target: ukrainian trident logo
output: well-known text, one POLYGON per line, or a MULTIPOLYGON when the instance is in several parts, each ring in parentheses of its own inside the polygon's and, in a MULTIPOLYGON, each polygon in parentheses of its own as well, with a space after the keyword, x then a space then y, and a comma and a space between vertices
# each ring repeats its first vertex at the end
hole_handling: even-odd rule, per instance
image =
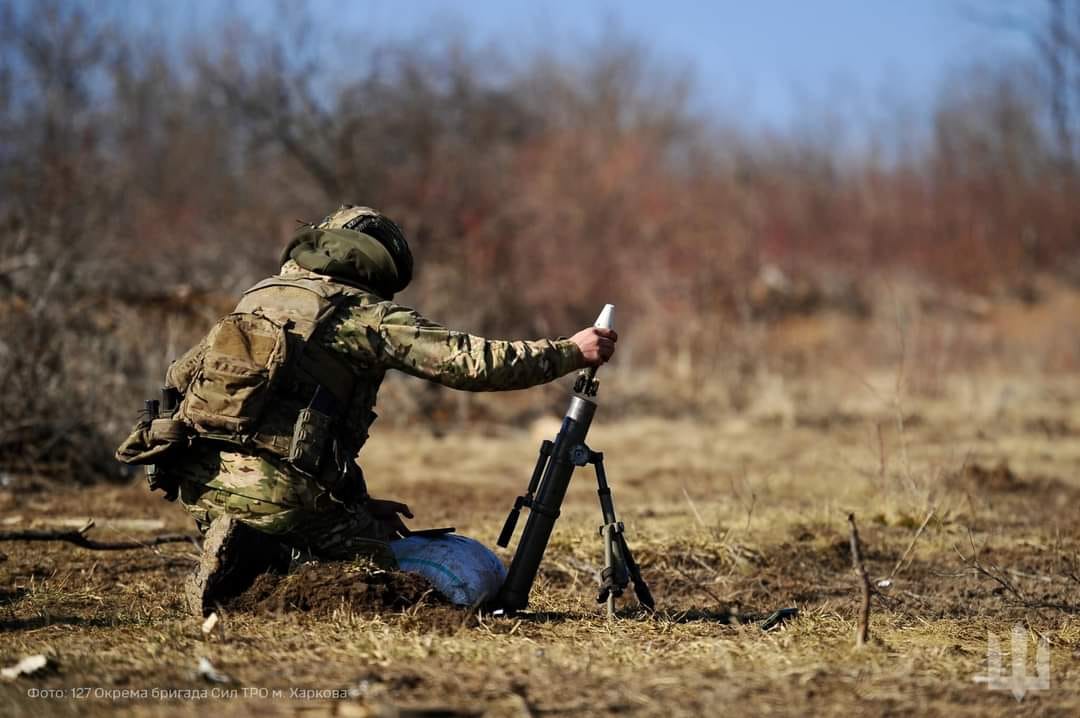
POLYGON ((1050 650, 1048 641, 1041 636, 1037 644, 1035 660, 1035 675, 1028 675, 1028 631, 1022 623, 1015 623, 1011 632, 1011 674, 1006 675, 1003 668, 1003 654, 999 637, 992 633, 988 634, 987 653, 987 674, 973 677, 976 682, 986 683, 991 690, 1010 691, 1017 701, 1021 701, 1027 692, 1050 689, 1050 650))

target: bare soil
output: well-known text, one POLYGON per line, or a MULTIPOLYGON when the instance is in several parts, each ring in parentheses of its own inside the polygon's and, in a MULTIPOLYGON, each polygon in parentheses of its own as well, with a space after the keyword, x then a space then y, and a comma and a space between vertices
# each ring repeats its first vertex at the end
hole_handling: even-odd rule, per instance
POLYGON ((295 611, 330 617, 335 611, 343 610, 358 613, 374 613, 390 610, 399 610, 422 604, 440 603, 438 594, 424 578, 416 574, 378 570, 364 565, 357 566, 346 562, 305 563, 285 575, 267 573, 259 576, 250 588, 230 601, 226 607, 229 611, 255 613, 276 613, 295 611))

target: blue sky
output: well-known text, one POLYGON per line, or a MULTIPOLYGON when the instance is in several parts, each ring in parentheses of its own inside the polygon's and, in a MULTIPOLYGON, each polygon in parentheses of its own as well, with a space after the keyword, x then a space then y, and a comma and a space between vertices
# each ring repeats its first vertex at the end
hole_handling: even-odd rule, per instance
MULTIPOLYGON (((456 0, 310 0, 309 5, 328 35, 361 31, 410 37, 446 27, 466 31, 476 42, 496 41, 513 52, 540 49, 568 51, 614 26, 627 35, 644 40, 654 55, 671 65, 688 67, 695 77, 698 100, 708 109, 734 111, 753 123, 780 126, 799 121, 801 113, 838 103, 867 113, 862 119, 873 121, 876 107, 886 102, 915 112, 929 105, 952 69, 1028 49, 1024 33, 986 26, 973 16, 1007 14, 1037 18, 1044 4, 1039 0, 715 0, 711 2, 686 0, 456 0)), ((192 0, 177 4, 156 0, 120 0, 134 23, 155 22, 174 12, 177 26, 213 27, 225 7, 239 7, 257 26, 280 18, 274 0, 192 0)))
POLYGON ((553 0, 513 1, 374 0, 348 4, 359 18, 369 18, 379 26, 408 29, 439 21, 439 17, 456 18, 485 37, 510 39, 523 45, 572 43, 575 36, 591 37, 613 23, 632 36, 645 39, 661 58, 674 63, 688 63, 694 71, 699 90, 711 101, 734 105, 768 122, 783 123, 794 118, 806 102, 828 102, 834 97, 856 94, 871 97, 890 92, 916 102, 926 102, 939 91, 946 73, 965 63, 1021 50, 1026 42, 1021 34, 988 27, 971 16, 997 8, 1014 13, 1036 13, 1042 8, 1038 0, 713 0, 626 0, 619 2, 553 0))

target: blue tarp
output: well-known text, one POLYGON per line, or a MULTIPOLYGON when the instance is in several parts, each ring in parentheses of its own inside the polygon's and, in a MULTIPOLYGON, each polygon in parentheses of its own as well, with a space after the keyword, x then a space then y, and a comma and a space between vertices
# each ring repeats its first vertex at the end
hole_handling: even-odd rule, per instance
POLYGON ((506 570, 499 558, 488 548, 476 540, 453 534, 434 537, 413 536, 403 539, 392 541, 390 545, 401 570, 422 575, 441 593, 456 605, 471 606, 479 604, 495 596, 506 578, 506 570))

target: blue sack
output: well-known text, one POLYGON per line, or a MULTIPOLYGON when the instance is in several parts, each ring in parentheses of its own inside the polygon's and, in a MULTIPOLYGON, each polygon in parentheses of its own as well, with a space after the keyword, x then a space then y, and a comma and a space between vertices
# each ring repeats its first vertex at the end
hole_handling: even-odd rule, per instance
POLYGON ((453 534, 433 537, 413 536, 393 541, 389 544, 402 571, 417 573, 425 578, 453 604, 461 606, 474 606, 492 598, 498 593, 506 577, 506 570, 499 558, 488 548, 476 540, 453 534))

